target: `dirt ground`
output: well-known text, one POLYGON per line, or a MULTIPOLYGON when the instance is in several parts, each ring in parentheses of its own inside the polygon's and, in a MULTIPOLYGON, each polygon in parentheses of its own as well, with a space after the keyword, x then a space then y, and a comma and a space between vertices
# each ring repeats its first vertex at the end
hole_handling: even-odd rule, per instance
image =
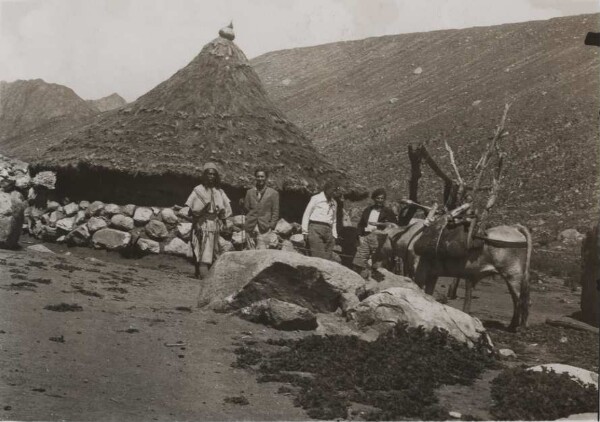
MULTIPOLYGON (((230 366, 236 360, 234 349, 241 343, 275 337, 295 338, 302 334, 280 332, 233 317, 198 310, 195 306, 199 282, 192 278, 192 266, 183 260, 165 256, 125 259, 115 253, 47 244, 56 254, 38 253, 25 249, 14 251, 0 251, 0 357, 2 382, 0 386, 0 419, 23 420, 299 420, 308 418, 301 408, 294 407, 292 397, 276 393, 280 385, 272 383, 257 383, 252 373, 230 366), (80 310, 62 312, 45 309, 48 305, 79 305, 80 310), (250 403, 243 405, 224 401, 234 396, 244 396, 250 403)), ((546 318, 572 314, 579 309, 579 297, 556 279, 554 283, 533 284, 531 324, 543 323, 546 318)), ((485 282, 476 287, 472 313, 489 324, 508 323, 512 310, 511 299, 502 283, 485 282)), ((440 401, 465 414, 486 417, 484 402, 489 399, 489 381, 496 375, 488 373, 472 387, 445 387, 440 390, 440 401)), ((551 362, 552 356, 547 353, 527 355, 527 363, 551 362)), ((462 287, 458 299, 448 303, 461 307, 462 287)), ((447 283, 439 282, 440 292, 446 289, 447 283)))

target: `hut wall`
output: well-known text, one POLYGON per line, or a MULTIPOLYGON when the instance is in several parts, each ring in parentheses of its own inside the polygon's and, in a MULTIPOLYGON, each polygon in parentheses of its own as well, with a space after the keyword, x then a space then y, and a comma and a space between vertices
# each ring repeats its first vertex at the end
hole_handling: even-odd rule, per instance
MULTIPOLYGON (((57 175, 56 196, 60 198, 67 198, 73 201, 80 201, 85 200, 92 201, 99 200, 107 203, 126 204, 133 204, 141 206, 169 207, 173 205, 183 205, 194 187, 200 183, 200 178, 193 178, 171 174, 150 176, 142 175, 134 176, 117 172, 84 168, 86 169, 64 169, 58 170, 57 175)), ((292 222, 300 222, 306 205, 310 199, 309 195, 285 191, 280 193, 280 217, 292 222)), ((239 201, 245 197, 245 189, 224 185, 224 190, 230 199, 234 216, 243 213, 239 201)))

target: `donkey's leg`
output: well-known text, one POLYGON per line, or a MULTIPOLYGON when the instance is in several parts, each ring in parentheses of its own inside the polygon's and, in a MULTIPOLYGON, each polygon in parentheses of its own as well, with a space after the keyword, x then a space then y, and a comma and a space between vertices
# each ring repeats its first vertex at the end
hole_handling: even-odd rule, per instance
POLYGON ((457 290, 459 286, 460 281, 460 277, 456 277, 450 285, 448 289, 448 299, 456 299, 457 297, 457 290))
POLYGON ((520 317, 519 294, 521 281, 520 276, 516 276, 509 274, 501 274, 501 276, 506 282, 511 298, 513 302, 513 315, 508 330, 511 331, 516 332, 521 318, 520 317))
MULTIPOLYGON (((463 312, 470 314, 473 286, 473 280, 469 278, 465 278, 465 296, 463 306, 463 312)), ((455 280, 459 280, 458 278, 455 280)))

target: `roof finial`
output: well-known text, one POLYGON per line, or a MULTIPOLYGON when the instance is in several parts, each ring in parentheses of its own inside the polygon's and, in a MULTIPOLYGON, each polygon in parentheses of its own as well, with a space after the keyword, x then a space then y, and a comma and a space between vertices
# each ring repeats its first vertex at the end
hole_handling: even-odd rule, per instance
POLYGON ((235 38, 235 36, 233 28, 233 21, 231 21, 229 25, 219 30, 219 36, 228 40, 233 41, 235 38))

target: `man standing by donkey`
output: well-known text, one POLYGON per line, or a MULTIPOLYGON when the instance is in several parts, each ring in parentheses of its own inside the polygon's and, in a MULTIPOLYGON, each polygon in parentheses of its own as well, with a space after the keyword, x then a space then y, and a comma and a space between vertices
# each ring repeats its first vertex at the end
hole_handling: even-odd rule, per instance
POLYGON ((310 201, 305 210, 302 221, 302 231, 308 244, 311 256, 332 260, 333 256, 333 249, 337 237, 337 203, 335 199, 337 193, 339 193, 339 185, 335 182, 330 181, 325 183, 324 187, 322 192, 311 197, 310 201))
POLYGON ((246 216, 245 229, 247 236, 247 245, 249 249, 268 249, 269 244, 273 234, 272 230, 274 230, 279 218, 279 195, 277 191, 267 186, 268 175, 268 171, 262 168, 257 168, 254 173, 255 179, 255 186, 247 191, 244 202, 244 206, 247 212, 246 216))

